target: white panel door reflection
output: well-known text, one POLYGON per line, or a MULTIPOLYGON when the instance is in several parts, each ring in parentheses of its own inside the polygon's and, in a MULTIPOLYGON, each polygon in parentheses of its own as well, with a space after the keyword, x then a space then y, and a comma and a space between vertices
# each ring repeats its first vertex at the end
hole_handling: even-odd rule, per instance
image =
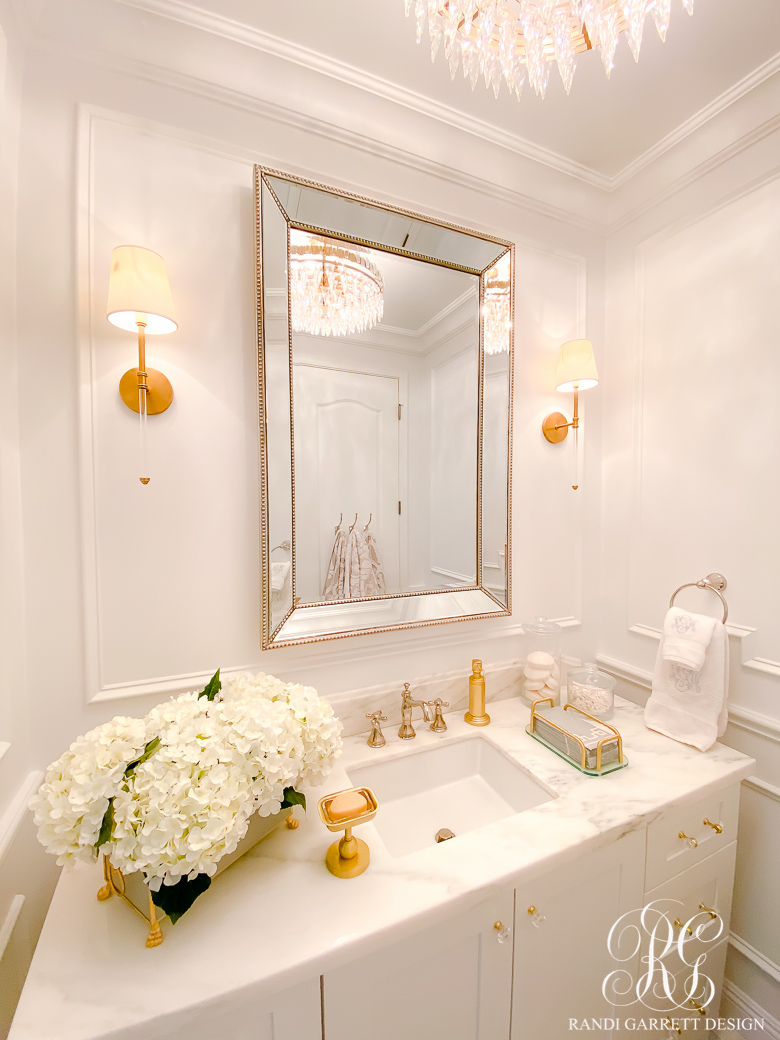
POLYGON ((296 597, 300 603, 323 602, 328 569, 339 528, 345 537, 355 523, 371 532, 381 561, 386 594, 400 592, 399 441, 399 382, 397 378, 297 363, 293 364, 295 469, 296 597))

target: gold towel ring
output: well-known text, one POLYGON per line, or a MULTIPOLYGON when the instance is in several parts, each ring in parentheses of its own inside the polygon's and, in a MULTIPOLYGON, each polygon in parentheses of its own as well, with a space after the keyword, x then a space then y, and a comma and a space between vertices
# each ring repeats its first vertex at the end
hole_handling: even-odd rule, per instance
POLYGON ((728 606, 721 590, 726 588, 727 582, 724 576, 716 572, 708 574, 705 578, 693 583, 687 583, 679 587, 672 595, 669 603, 670 609, 674 604, 675 598, 680 591, 687 587, 695 587, 703 589, 708 589, 716 594, 722 603, 723 609, 723 614, 722 623, 725 624, 728 616, 728 606))

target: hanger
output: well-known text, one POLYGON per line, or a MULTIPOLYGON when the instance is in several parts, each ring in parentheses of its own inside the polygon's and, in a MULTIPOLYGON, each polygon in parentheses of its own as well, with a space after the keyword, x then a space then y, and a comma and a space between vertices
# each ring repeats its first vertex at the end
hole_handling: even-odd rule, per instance
POLYGON ((353 531, 355 526, 356 526, 358 518, 358 514, 356 513, 354 522, 353 523, 350 528, 350 533, 353 531))
POLYGON ((336 533, 337 534, 341 526, 343 518, 343 513, 341 513, 340 516, 339 520, 337 524, 334 529, 334 537, 336 533))
POLYGON ((373 514, 371 513, 370 512, 369 520, 363 529, 365 534, 371 522, 373 514))

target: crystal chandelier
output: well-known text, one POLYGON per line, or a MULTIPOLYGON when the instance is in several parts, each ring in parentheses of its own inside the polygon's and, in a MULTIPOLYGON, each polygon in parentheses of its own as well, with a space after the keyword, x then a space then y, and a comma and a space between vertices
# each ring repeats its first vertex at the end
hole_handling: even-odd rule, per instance
POLYGON ((507 270, 499 270, 499 267, 506 268, 506 264, 499 262, 497 266, 486 272, 483 291, 482 315, 483 323, 483 342, 485 354, 492 355, 509 352, 509 331, 511 327, 510 298, 510 283, 507 270))
POLYGON ((289 263, 292 326, 294 331, 325 336, 342 336, 365 331, 375 326, 381 319, 383 311, 383 280, 381 274, 364 249, 297 230, 291 230, 289 263))
MULTIPOLYGON (((638 61, 646 15, 651 12, 661 39, 665 40, 673 0, 404 0, 407 17, 414 6, 418 44, 427 25, 433 62, 442 44, 453 80, 459 65, 474 90, 480 74, 498 97, 502 80, 519 99, 527 72, 529 82, 537 94, 544 98, 548 83, 551 63, 556 61, 567 95, 570 90, 576 63, 576 54, 598 46, 608 77, 612 69, 619 34, 625 30, 634 59, 638 61)), ((689 14, 693 14, 693 0, 680 0, 689 14)))

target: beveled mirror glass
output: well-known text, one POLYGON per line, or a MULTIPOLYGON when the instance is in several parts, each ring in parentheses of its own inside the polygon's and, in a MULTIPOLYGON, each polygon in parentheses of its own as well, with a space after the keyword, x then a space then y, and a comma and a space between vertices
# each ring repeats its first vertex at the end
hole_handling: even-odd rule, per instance
POLYGON ((513 251, 509 243, 257 166, 255 170, 262 506, 263 648, 510 613, 510 525, 513 251))

